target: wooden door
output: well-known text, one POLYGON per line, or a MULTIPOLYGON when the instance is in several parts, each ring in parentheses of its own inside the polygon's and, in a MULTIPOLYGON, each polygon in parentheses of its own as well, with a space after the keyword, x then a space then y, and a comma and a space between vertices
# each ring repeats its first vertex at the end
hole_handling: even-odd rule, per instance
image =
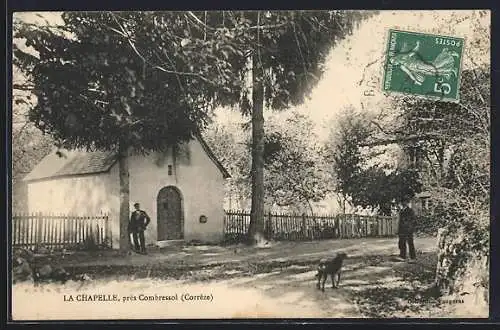
POLYGON ((158 194, 157 201, 157 217, 158 241, 167 240, 183 239, 183 221, 182 198, 178 189, 172 186, 168 186, 161 189, 158 194))

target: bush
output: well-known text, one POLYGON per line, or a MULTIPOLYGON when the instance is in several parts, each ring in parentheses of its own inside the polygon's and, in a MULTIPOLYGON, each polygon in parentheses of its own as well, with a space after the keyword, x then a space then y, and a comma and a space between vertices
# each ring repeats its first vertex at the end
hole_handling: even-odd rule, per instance
POLYGON ((439 247, 438 262, 436 273, 436 285, 444 293, 456 295, 466 293, 470 294, 475 303, 475 308, 487 309, 489 285, 488 277, 489 271, 489 232, 490 228, 489 205, 487 198, 480 198, 476 196, 460 195, 453 191, 445 191, 437 212, 448 223, 440 230, 438 243, 439 247))
POLYGON ((446 224, 444 218, 438 215, 423 215, 417 217, 415 232, 421 234, 436 236, 439 229, 444 228, 446 224))

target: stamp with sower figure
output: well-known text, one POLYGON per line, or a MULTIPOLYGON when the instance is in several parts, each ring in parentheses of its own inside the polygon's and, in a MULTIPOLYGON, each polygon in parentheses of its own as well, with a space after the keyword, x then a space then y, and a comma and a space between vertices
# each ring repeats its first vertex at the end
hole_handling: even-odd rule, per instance
POLYGON ((382 88, 384 92, 408 94, 444 101, 459 102, 459 95, 461 65, 464 43, 464 39, 459 37, 452 37, 405 31, 391 29, 389 32, 382 88))

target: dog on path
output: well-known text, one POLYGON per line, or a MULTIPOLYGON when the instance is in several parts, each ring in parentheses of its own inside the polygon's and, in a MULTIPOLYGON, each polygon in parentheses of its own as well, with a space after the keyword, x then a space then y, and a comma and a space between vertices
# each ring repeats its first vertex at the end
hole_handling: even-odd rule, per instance
POLYGON ((321 259, 318 265, 316 277, 318 277, 317 288, 320 289, 324 292, 325 288, 325 283, 328 277, 331 276, 332 288, 335 288, 339 286, 341 275, 341 271, 344 259, 348 258, 345 252, 339 252, 333 257, 321 259), (335 284, 335 274, 337 277, 337 284, 335 284))

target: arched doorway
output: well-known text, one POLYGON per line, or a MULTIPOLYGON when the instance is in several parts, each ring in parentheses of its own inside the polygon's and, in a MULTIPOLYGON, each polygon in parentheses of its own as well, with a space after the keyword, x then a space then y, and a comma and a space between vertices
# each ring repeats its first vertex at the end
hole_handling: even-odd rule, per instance
POLYGON ((184 221, 182 199, 180 191, 176 187, 168 186, 160 190, 157 197, 157 221, 158 239, 159 241, 168 240, 183 239, 184 235, 184 221))

